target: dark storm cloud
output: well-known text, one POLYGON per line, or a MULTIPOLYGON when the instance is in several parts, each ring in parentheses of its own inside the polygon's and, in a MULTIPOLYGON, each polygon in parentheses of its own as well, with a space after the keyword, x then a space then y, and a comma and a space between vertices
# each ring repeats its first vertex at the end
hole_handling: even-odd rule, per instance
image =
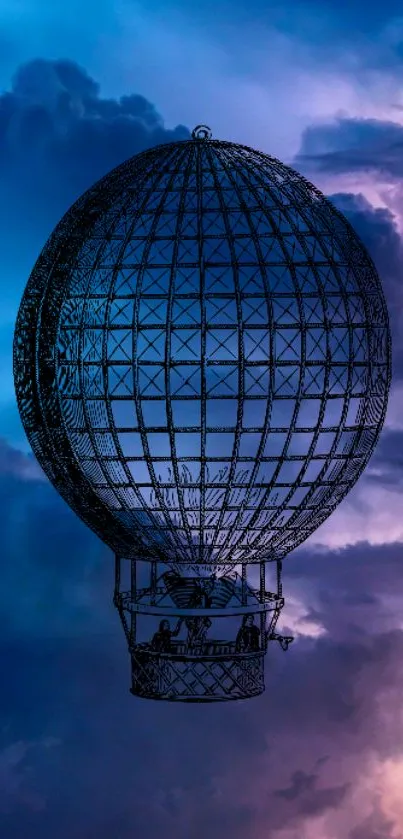
POLYGON ((387 208, 375 207, 361 194, 336 193, 329 196, 330 200, 345 214, 368 249, 372 251, 373 258, 377 260, 380 272, 391 282, 400 285, 400 273, 402 264, 403 248, 394 216, 387 208))
POLYGON ((365 636, 374 636, 391 631, 399 620, 401 605, 399 599, 399 583, 403 560, 403 544, 394 544, 374 546, 364 542, 336 551, 319 550, 306 547, 298 550, 285 564, 285 584, 292 595, 296 591, 307 608, 306 620, 312 621, 326 630, 328 637, 342 644, 355 641, 360 643, 365 636))
POLYGON ((0 439, 0 515, 2 582, 0 589, 0 619, 3 629, 11 633, 22 631, 40 637, 48 635, 80 634, 92 621, 99 619, 99 591, 96 598, 91 590, 91 579, 96 575, 98 588, 101 582, 97 574, 101 574, 108 596, 112 579, 112 570, 107 574, 108 566, 102 564, 107 551, 70 510, 51 486, 33 456, 23 454, 0 439))
POLYGON ((366 480, 370 482, 375 482, 384 487, 390 488, 403 489, 403 432, 395 430, 384 430, 378 443, 377 448, 366 472, 366 480))
MULTIPOLYGON (((311 167, 333 174, 339 174, 367 168, 376 176, 385 174, 399 181, 403 174, 403 126, 371 120, 339 120, 335 126, 316 126, 305 131, 300 153, 295 162, 309 172, 311 167)), ((403 375, 403 286, 402 282, 403 246, 393 213, 385 208, 375 208, 361 195, 340 193, 329 197, 350 221, 372 256, 380 276, 387 300, 393 340, 393 376, 395 384, 403 375)), ((388 480, 398 481, 397 460, 394 466, 390 463, 388 480)), ((381 441, 381 457, 392 440, 384 435, 381 441)), ((399 213, 399 200, 396 207, 399 213)))
POLYGON ((65 60, 50 61, 37 59, 19 68, 15 76, 10 90, 0 95, 0 228, 2 232, 0 271, 2 278, 2 325, 0 329, 0 365, 3 369, 3 403, 0 410, 0 433, 20 442, 23 437, 14 402, 11 398, 11 353, 13 325, 22 293, 37 256, 60 217, 80 195, 96 181, 119 163, 141 151, 158 144, 186 138, 190 133, 182 125, 168 131, 153 104, 138 93, 112 100, 102 97, 97 84, 83 69, 73 62, 65 60))
POLYGON ((293 773, 290 786, 284 789, 274 790, 274 795, 285 799, 286 800, 292 801, 304 794, 312 792, 315 788, 318 777, 316 774, 308 774, 302 771, 297 771, 293 773))
POLYGON ((19 221, 27 226, 37 215, 53 227, 58 217, 85 189, 120 162, 151 146, 160 143, 187 138, 189 131, 181 125, 171 131, 165 129, 162 118, 151 103, 142 96, 135 94, 117 99, 105 99, 100 94, 98 85, 83 69, 73 62, 66 60, 51 61, 37 59, 19 68, 13 80, 11 90, 0 96, 0 168, 3 174, 2 195, 8 195, 15 210, 23 214, 19 221))
POLYGON ((381 595, 395 587, 401 571, 397 547, 377 549, 366 547, 317 556, 308 552, 286 563, 284 591, 298 593, 314 608, 329 631, 322 639, 296 641, 287 656, 275 645, 268 651, 266 695, 252 703, 230 703, 225 707, 201 707, 136 701, 129 693, 129 663, 124 636, 111 604, 113 557, 77 519, 44 480, 26 479, 25 457, 3 448, 0 470, 3 596, 1 600, 0 658, 4 677, 0 694, 0 714, 4 727, 0 744, 0 772, 4 766, 3 788, 7 793, 0 809, 0 835, 15 839, 27 834, 34 839, 109 839, 129 839, 135 834, 154 839, 163 835, 170 839, 223 839, 251 839, 263 831, 271 839, 275 831, 314 815, 333 812, 348 799, 353 769, 341 775, 335 766, 344 753, 357 767, 369 747, 381 756, 398 755, 403 745, 391 721, 394 717, 390 698, 403 689, 396 663, 403 656, 403 633, 377 620, 381 595), (370 626, 361 612, 360 594, 373 595, 370 626), (387 718, 378 721, 380 691, 384 690, 387 718), (349 633, 350 618, 360 627, 360 633, 349 633), (17 464, 10 475, 9 462, 17 464), (340 624, 344 631, 332 632, 340 624))
POLYGON ((403 377, 403 288, 402 277, 403 255, 403 244, 396 225, 394 215, 386 208, 373 207, 363 195, 357 194, 338 193, 329 196, 331 200, 336 206, 348 219, 370 253, 380 277, 387 301, 393 340, 393 375, 395 381, 403 377))
MULTIPOLYGON (((7 805, 0 814, 0 834, 8 839, 54 839, 110 839, 130 839, 134 835, 172 839, 251 839, 261 833, 271 839, 274 831, 307 816, 331 811, 348 797, 352 777, 341 777, 332 763, 343 752, 358 764, 369 747, 382 756, 399 753, 403 744, 392 724, 395 697, 403 688, 402 678, 395 665, 403 656, 403 636, 392 613, 389 623, 382 597, 396 591, 401 575, 401 546, 378 549, 364 546, 319 556, 301 553, 285 566, 285 590, 299 594, 329 634, 318 640, 297 640, 286 656, 274 644, 268 655, 266 695, 253 702, 206 708, 138 702, 128 694, 129 664, 124 637, 111 604, 113 561, 109 551, 78 521, 27 458, 0 445, 0 492, 2 568, 0 656, 4 678, 0 695, 0 717, 5 723, 2 748, 7 805), (380 691, 385 690, 389 719, 378 721, 380 691), (301 783, 296 795, 275 795, 275 791, 295 790, 299 779, 314 778, 309 789, 301 783), (324 751, 332 756, 320 763, 324 751)), ((22 225, 34 228, 29 248, 38 250, 42 234, 78 194, 117 162, 168 135, 151 105, 139 97, 109 102, 99 97, 95 83, 76 67, 65 62, 34 62, 17 75, 13 91, 1 99, 4 184, 9 191, 8 220, 11 224, 13 207, 23 214, 22 225)), ((337 196, 368 238, 383 230, 381 253, 392 280, 398 244, 389 215, 378 215, 361 197, 337 196)), ((389 452, 382 460, 388 470, 389 452)))
POLYGON ((367 171, 376 176, 403 177, 403 126, 398 123, 373 119, 349 118, 340 118, 331 124, 310 126, 303 133, 300 149, 295 162, 303 168, 322 173, 341 174, 367 171))

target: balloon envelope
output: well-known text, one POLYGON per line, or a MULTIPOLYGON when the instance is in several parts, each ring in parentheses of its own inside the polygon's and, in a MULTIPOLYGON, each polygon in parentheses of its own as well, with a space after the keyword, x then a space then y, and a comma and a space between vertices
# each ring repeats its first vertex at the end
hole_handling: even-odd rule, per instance
POLYGON ((29 280, 19 312, 14 347, 15 380, 20 414, 34 452, 53 484, 78 514, 121 556, 161 559, 171 563, 221 565, 281 558, 318 528, 354 484, 374 449, 385 415, 390 376, 390 340, 385 302, 374 265, 346 219, 305 179, 273 158, 238 145, 206 138, 159 146, 124 163, 89 190, 63 218, 44 249, 29 280))

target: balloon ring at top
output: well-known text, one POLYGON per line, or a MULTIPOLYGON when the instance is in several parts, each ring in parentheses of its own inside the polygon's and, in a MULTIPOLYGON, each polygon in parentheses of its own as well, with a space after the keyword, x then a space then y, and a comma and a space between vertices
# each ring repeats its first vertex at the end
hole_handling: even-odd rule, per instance
POLYGON ((212 132, 209 126, 205 125, 197 125, 192 132, 192 139, 204 140, 212 138, 212 132))

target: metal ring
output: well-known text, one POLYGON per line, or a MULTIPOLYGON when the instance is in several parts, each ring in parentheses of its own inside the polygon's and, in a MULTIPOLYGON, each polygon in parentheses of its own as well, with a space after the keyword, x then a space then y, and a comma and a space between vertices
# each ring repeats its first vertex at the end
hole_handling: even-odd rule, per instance
POLYGON ((209 126, 201 124, 195 127, 192 132, 192 138, 199 140, 208 140, 212 138, 212 132, 209 126))

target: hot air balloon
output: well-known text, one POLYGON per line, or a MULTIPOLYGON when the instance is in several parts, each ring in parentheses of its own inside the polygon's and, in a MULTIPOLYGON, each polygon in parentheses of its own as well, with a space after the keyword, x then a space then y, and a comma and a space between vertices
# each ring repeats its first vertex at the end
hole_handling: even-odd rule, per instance
POLYGON ((391 347, 386 304, 374 264, 349 223, 313 185, 277 159, 242 145, 213 139, 209 127, 199 125, 188 140, 161 145, 134 156, 91 187, 61 219, 35 264, 20 305, 14 338, 14 375, 19 410, 29 442, 44 472, 69 505, 115 554, 114 601, 123 623, 131 659, 131 692, 140 697, 201 702, 253 697, 264 691, 264 656, 272 640, 286 649, 293 638, 276 632, 283 603, 282 560, 320 526, 354 485, 374 450, 385 416, 390 380, 391 347))

